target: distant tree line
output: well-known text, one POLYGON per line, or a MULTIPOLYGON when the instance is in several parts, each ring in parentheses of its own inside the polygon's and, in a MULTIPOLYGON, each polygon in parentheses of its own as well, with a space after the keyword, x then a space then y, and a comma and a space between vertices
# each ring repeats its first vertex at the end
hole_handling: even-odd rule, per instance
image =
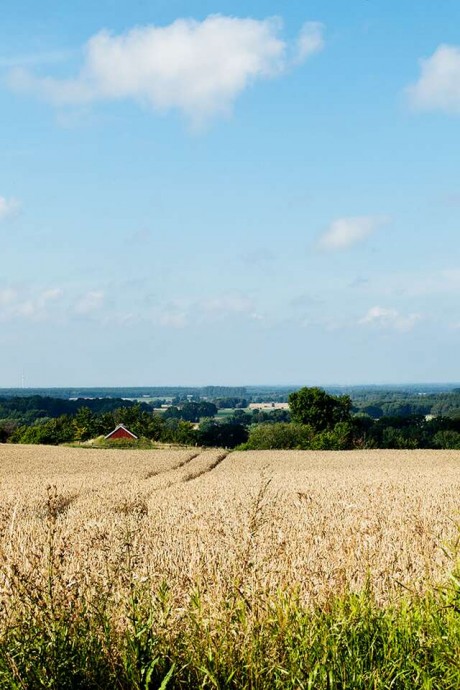
MULTIPOLYGON (((37 395, 25 397, 0 398, 0 419, 7 418, 15 418, 19 419, 28 418, 32 421, 41 417, 55 417, 65 414, 75 414, 80 408, 85 407, 89 408, 92 412, 99 413, 112 411, 121 407, 133 407, 137 402, 124 400, 121 398, 98 398, 90 399, 82 398, 70 400, 37 395)), ((142 409, 146 410, 150 409, 148 405, 144 403, 140 403, 142 409)))
POLYGON ((203 401, 201 402, 186 402, 181 407, 173 406, 168 407, 163 414, 163 419, 183 419, 181 420, 197 423, 202 418, 214 417, 217 413, 217 406, 213 403, 203 401))
POLYGON ((376 419, 384 417, 419 415, 452 416, 460 416, 460 389, 455 389, 449 392, 427 393, 416 393, 409 391, 383 391, 378 393, 362 390, 353 397, 353 409, 355 413, 362 412, 376 419))
POLYGON ((319 388, 304 388, 289 395, 291 422, 267 422, 250 427, 248 440, 243 447, 247 449, 306 449, 329 450, 349 450, 359 448, 411 449, 422 448, 443 448, 460 449, 460 415, 451 417, 440 416, 427 419, 425 415, 415 414, 390 416, 374 419, 368 414, 353 414, 353 403, 348 395, 337 396, 331 395, 319 388))
POLYGON ((232 421, 219 423, 211 419, 203 421, 197 429, 198 425, 174 415, 169 416, 145 410, 141 404, 134 404, 127 407, 123 407, 107 412, 97 413, 86 407, 80 407, 74 415, 66 414, 50 419, 38 419, 32 424, 24 424, 12 428, 0 423, 0 442, 56 445, 73 442, 83 442, 102 436, 106 436, 117 424, 124 423, 140 440, 145 439, 156 442, 189 445, 234 447, 246 441, 249 435, 245 427, 232 421))
MULTIPOLYGON (((107 434, 119 423, 123 423, 141 439, 157 442, 250 449, 308 449, 345 450, 359 448, 393 448, 397 449, 436 448, 460 449, 460 414, 431 416, 423 414, 372 415, 364 411, 356 412, 356 406, 348 395, 332 395, 319 388, 303 388, 289 395, 289 409, 251 410, 238 406, 247 400, 237 396, 229 398, 216 398, 213 402, 187 399, 158 412, 150 404, 106 398, 91 400, 66 400, 34 396, 0 401, 0 442, 58 444, 72 442, 84 442, 107 434), (228 415, 226 407, 229 400, 235 405, 228 415), (224 410, 224 416, 219 416, 219 409, 224 410)), ((457 391, 446 395, 460 395, 457 391)))

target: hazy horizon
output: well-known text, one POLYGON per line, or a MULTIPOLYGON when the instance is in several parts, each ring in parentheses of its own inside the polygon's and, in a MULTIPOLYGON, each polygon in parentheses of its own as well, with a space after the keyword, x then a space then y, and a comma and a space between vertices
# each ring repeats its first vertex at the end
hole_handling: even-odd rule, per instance
POLYGON ((257 389, 282 389, 299 388, 306 386, 328 388, 386 388, 390 389, 409 388, 454 388, 460 385, 459 381, 403 382, 342 383, 332 382, 312 382, 308 382, 275 384, 265 383, 245 383, 223 384, 219 382, 213 382, 193 384, 184 383, 174 384, 152 384, 100 385, 92 384, 88 385, 74 384, 67 384, 52 386, 41 385, 37 386, 0 386, 0 391, 5 390, 23 391, 32 390, 64 390, 68 389, 91 390, 119 390, 123 389, 130 390, 169 389, 176 389, 180 388, 187 389, 198 389, 210 387, 257 389))

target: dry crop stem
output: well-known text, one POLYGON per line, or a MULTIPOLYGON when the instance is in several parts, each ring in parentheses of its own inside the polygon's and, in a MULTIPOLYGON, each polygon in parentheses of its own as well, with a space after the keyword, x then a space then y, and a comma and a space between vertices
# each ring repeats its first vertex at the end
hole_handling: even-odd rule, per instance
POLYGON ((59 581, 52 596, 72 607, 77 597, 89 606, 110 605, 121 630, 130 617, 129 604, 133 583, 155 593, 168 581, 171 612, 180 620, 181 612, 197 587, 208 617, 217 616, 236 589, 254 607, 260 594, 295 589, 306 604, 324 601, 332 594, 361 589, 370 581, 378 601, 384 602, 399 596, 405 587, 421 591, 440 578, 451 565, 444 545, 452 542, 457 533, 460 487, 460 453, 453 451, 396 451, 322 452, 273 451, 233 453, 222 459, 222 450, 208 450, 192 456, 190 450, 119 451, 27 446, 0 445, 1 506, 0 511, 0 615, 6 625, 24 603, 24 591, 45 591, 50 568, 59 569, 59 581), (52 545, 49 528, 50 510, 53 524, 52 545))

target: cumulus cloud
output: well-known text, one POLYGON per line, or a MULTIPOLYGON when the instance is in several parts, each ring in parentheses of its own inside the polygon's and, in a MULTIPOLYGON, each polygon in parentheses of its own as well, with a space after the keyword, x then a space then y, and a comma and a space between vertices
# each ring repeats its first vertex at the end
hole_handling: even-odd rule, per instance
POLYGON ((77 77, 63 79, 50 76, 37 76, 23 68, 10 73, 10 85, 17 90, 33 93, 59 106, 88 104, 100 100, 133 99, 147 104, 159 112, 177 108, 194 122, 199 123, 219 114, 228 113, 238 95, 257 79, 273 77, 283 72, 292 64, 302 62, 323 47, 323 26, 314 22, 304 24, 294 49, 295 57, 291 62, 288 57, 288 43, 280 37, 281 20, 275 17, 261 20, 212 15, 200 22, 192 19, 178 19, 169 25, 162 27, 152 25, 133 28, 117 36, 105 30, 94 35, 84 46, 84 62, 77 77))
POLYGON ((430 58, 420 60, 421 72, 418 82, 408 87, 407 92, 411 104, 416 108, 423 110, 440 110, 455 113, 460 113, 460 47, 442 44, 436 50, 430 58))
POLYGON ((6 197, 0 196, 0 222, 14 215, 18 212, 20 205, 17 199, 12 198, 8 199, 6 197))
POLYGON ((388 221, 386 217, 366 216, 354 217, 341 218, 334 220, 318 240, 318 246, 321 250, 331 252, 345 250, 364 240, 374 233, 379 227, 388 221))
POLYGON ((382 329, 393 330, 403 332, 407 332, 413 329, 416 324, 421 318, 420 314, 411 313, 413 314, 403 315, 395 309, 373 306, 363 318, 359 320, 359 325, 371 325, 376 326, 382 329))

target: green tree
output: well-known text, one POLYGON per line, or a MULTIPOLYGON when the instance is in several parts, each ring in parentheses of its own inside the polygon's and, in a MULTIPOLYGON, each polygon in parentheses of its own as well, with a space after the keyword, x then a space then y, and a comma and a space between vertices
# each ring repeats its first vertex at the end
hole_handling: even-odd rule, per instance
POLYGON ((94 415, 88 407, 80 407, 76 413, 74 418, 75 432, 75 439, 79 441, 85 441, 91 438, 95 435, 95 424, 94 415))
POLYGON ((167 419, 161 428, 161 435, 158 440, 168 443, 175 443, 189 445, 196 445, 196 433, 193 427, 193 424, 185 420, 170 418, 172 419, 167 419))
POLYGON ((350 397, 346 395, 342 396, 335 396, 327 394, 323 389, 316 387, 305 387, 289 395, 289 403, 292 421, 302 424, 308 424, 313 428, 315 432, 330 431, 340 422, 347 422, 351 421, 351 415, 352 403, 350 397))
POLYGON ((75 440, 76 430, 72 418, 68 415, 61 415, 61 416, 36 425, 19 427, 11 436, 10 441, 16 443, 57 445, 75 440))
POLYGON ((215 447, 219 447, 232 448, 245 442, 248 437, 248 433, 246 427, 239 423, 225 422, 221 423, 211 419, 203 421, 198 431, 197 437, 199 445, 215 447))
POLYGON ((174 406, 169 407, 164 414, 164 419, 173 418, 182 419, 186 421, 197 423, 201 418, 214 417, 217 413, 217 408, 215 404, 204 401, 199 402, 188 402, 184 404, 179 408, 174 406))

